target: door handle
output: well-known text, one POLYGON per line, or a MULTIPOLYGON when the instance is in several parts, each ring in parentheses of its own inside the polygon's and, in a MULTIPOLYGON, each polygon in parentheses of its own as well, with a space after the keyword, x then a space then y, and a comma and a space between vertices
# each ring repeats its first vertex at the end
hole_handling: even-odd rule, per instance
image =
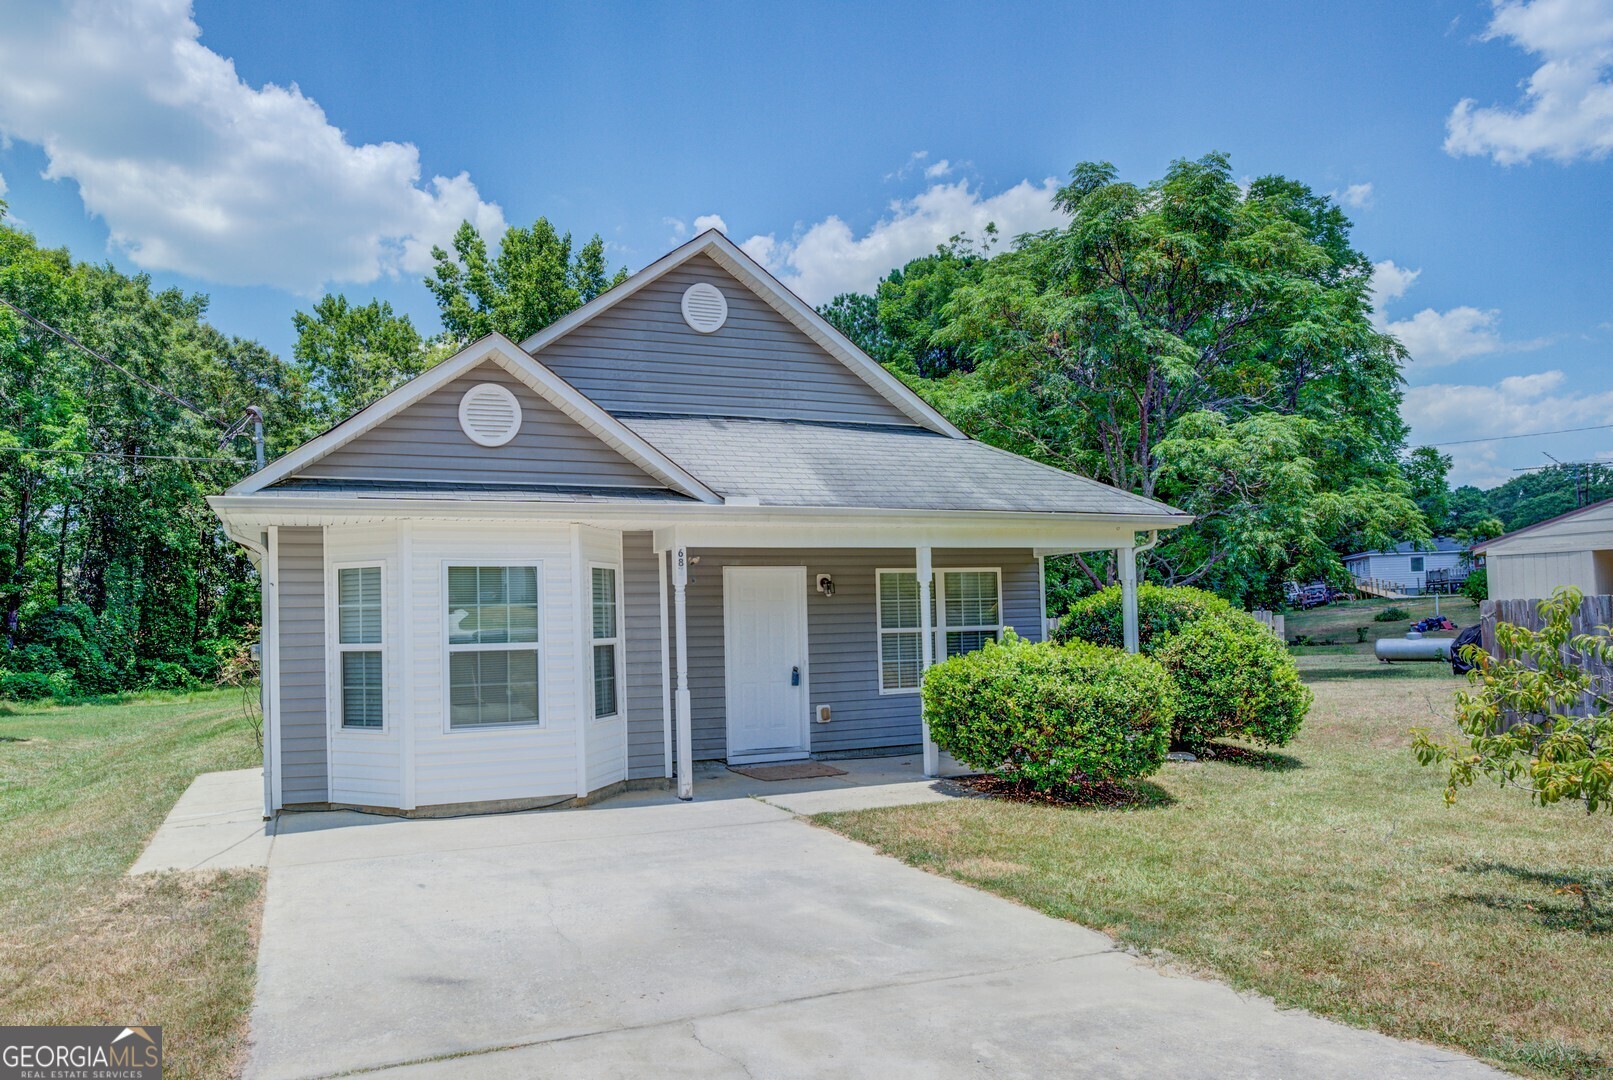
POLYGON ((799 666, 792 667, 791 686, 800 686, 800 670, 799 666))

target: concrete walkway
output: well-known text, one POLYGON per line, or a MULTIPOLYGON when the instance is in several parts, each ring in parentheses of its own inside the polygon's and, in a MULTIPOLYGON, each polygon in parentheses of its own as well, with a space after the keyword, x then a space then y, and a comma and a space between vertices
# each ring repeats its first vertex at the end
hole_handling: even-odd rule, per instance
POLYGON ((173 870, 196 870, 267 866, 271 842, 263 822, 263 774, 260 768, 203 774, 197 777, 182 795, 128 873, 135 874, 173 870))
POLYGON ((404 1076, 941 1077, 1473 1077, 1501 1075, 1463 1056, 1288 1012, 1213 982, 1167 976, 1116 951, 1108 938, 897 862, 799 819, 785 805, 812 812, 837 802, 902 798, 947 798, 948 789, 923 783, 907 771, 885 783, 787 782, 748 798, 746 780, 707 775, 691 805, 659 792, 629 795, 585 810, 437 820, 397 820, 347 813, 287 817, 271 852, 248 1077, 312 1077, 352 1071, 404 1076))

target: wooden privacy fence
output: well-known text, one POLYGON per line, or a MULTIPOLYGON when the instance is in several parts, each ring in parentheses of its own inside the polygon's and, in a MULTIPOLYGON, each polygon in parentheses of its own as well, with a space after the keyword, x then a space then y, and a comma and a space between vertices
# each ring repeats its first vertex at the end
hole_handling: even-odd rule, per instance
MULTIPOLYGON (((1522 600, 1485 600, 1480 606, 1481 645, 1490 656, 1499 658, 1499 648, 1496 637, 1496 626, 1499 621, 1534 630, 1540 630, 1545 624, 1538 611, 1539 599, 1522 600)), ((1613 626, 1613 595, 1586 596, 1571 622, 1574 634, 1608 634, 1602 627, 1613 626)), ((1613 667, 1564 646, 1564 660, 1591 672, 1597 692, 1605 696, 1613 696, 1613 667)), ((1576 715, 1590 715, 1595 709, 1594 698, 1588 694, 1572 712, 1576 715)))

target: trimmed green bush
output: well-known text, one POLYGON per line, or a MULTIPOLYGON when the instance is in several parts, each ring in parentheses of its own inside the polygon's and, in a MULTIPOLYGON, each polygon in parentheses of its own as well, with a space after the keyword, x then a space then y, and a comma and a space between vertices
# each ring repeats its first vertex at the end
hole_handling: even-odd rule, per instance
MULTIPOLYGON (((1175 745, 1198 748, 1211 738, 1231 736, 1276 746, 1291 741, 1312 701, 1285 646, 1262 624, 1218 596, 1198 589, 1144 584, 1138 587, 1139 641, 1142 654, 1156 658, 1175 681, 1182 701, 1171 736, 1175 745), (1172 649, 1172 642, 1192 629, 1192 638, 1179 649, 1172 649)), ((1059 640, 1083 640, 1116 647, 1123 645, 1121 590, 1115 586, 1074 603, 1057 630, 1059 640)))
POLYGON ((957 759, 1040 791, 1059 792, 1094 783, 1144 776, 1158 769, 1166 757, 1177 692, 1160 665, 1146 658, 1080 642, 1067 645, 1028 643, 1009 631, 1001 643, 987 643, 982 649, 946 660, 927 672, 923 690, 924 707, 933 739, 957 759))
POLYGON ((1295 736, 1313 700, 1285 647, 1265 627, 1255 621, 1208 618, 1190 624, 1167 640, 1154 655, 1175 681, 1179 695, 1172 738, 1181 745, 1202 746, 1213 738, 1233 736, 1268 745, 1283 746, 1295 736))
POLYGON ((1375 622, 1385 622, 1406 621, 1410 620, 1410 613, 1406 610, 1397 606, 1391 606, 1379 612, 1372 617, 1375 622))
MULTIPOLYGON (((1177 632, 1188 624, 1204 617, 1245 614, 1214 593, 1187 587, 1168 587, 1143 583, 1138 586, 1139 636, 1140 650, 1151 656, 1163 639, 1177 632)), ((1124 648, 1121 587, 1113 586, 1074 602, 1061 621, 1055 637, 1058 641, 1080 640, 1116 648, 1124 648)))
POLYGON ((1471 570, 1461 586, 1461 594, 1468 599, 1477 603, 1488 599, 1487 567, 1476 567, 1471 570))
POLYGON ((141 688, 154 691, 187 692, 197 688, 198 682, 187 669, 180 664, 164 661, 156 661, 141 665, 146 674, 141 688))
POLYGON ((26 702, 40 701, 53 697, 56 691, 56 685, 48 675, 38 672, 10 671, 12 672, 0 672, 0 698, 26 702))

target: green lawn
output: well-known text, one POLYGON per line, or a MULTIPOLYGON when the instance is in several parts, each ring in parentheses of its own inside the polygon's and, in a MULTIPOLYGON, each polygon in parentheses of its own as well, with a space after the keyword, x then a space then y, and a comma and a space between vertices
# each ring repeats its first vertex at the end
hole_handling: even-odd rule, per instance
POLYGON ((217 691, 184 696, 145 697, 114 704, 59 708, 0 703, 0 1017, 9 1024, 160 1024, 164 1032, 166 1076, 219 1077, 238 1071, 253 989, 262 874, 254 871, 175 873, 128 878, 123 874, 191 779, 201 772, 254 766, 261 760, 242 711, 240 691, 217 691))
MULTIPOLYGON (((1435 614, 1436 598, 1430 596, 1398 600, 1364 600, 1341 602, 1302 611, 1291 611, 1286 614, 1285 634, 1290 641, 1302 634, 1317 642, 1330 641, 1341 647, 1317 646, 1298 647, 1296 655, 1305 656, 1318 649, 1371 656, 1374 642, 1381 637, 1400 637, 1406 633, 1411 623, 1435 614), (1374 616, 1393 606, 1408 612, 1407 619, 1384 622, 1374 621, 1374 616), (1365 629, 1366 642, 1358 641, 1358 629, 1365 629)), ((1459 596, 1442 596, 1437 599, 1439 611, 1459 627, 1478 622, 1478 604, 1459 596)), ((1429 635, 1455 637, 1452 632, 1429 635)))
MULTIPOLYGON (((1454 809, 1443 806, 1441 775, 1417 767, 1407 748, 1410 726, 1449 724, 1452 691, 1462 683, 1443 664, 1382 665, 1354 648, 1303 656, 1298 660, 1318 700, 1299 739, 1283 751, 1168 766, 1142 788, 1146 798, 1131 810, 1078 809, 977 799, 823 816, 816 821, 909 862, 1106 932, 1158 958, 1347 1022, 1452 1046, 1525 1074, 1566 1077, 1613 1076, 1613 996, 1606 992, 1613 965, 1613 823, 1565 808, 1537 809, 1516 795, 1487 789, 1467 793, 1454 809), (1601 913, 1587 923, 1575 896, 1557 891, 1572 882, 1602 890, 1601 913)), ((1348 620, 1338 609, 1311 618, 1348 620)))

